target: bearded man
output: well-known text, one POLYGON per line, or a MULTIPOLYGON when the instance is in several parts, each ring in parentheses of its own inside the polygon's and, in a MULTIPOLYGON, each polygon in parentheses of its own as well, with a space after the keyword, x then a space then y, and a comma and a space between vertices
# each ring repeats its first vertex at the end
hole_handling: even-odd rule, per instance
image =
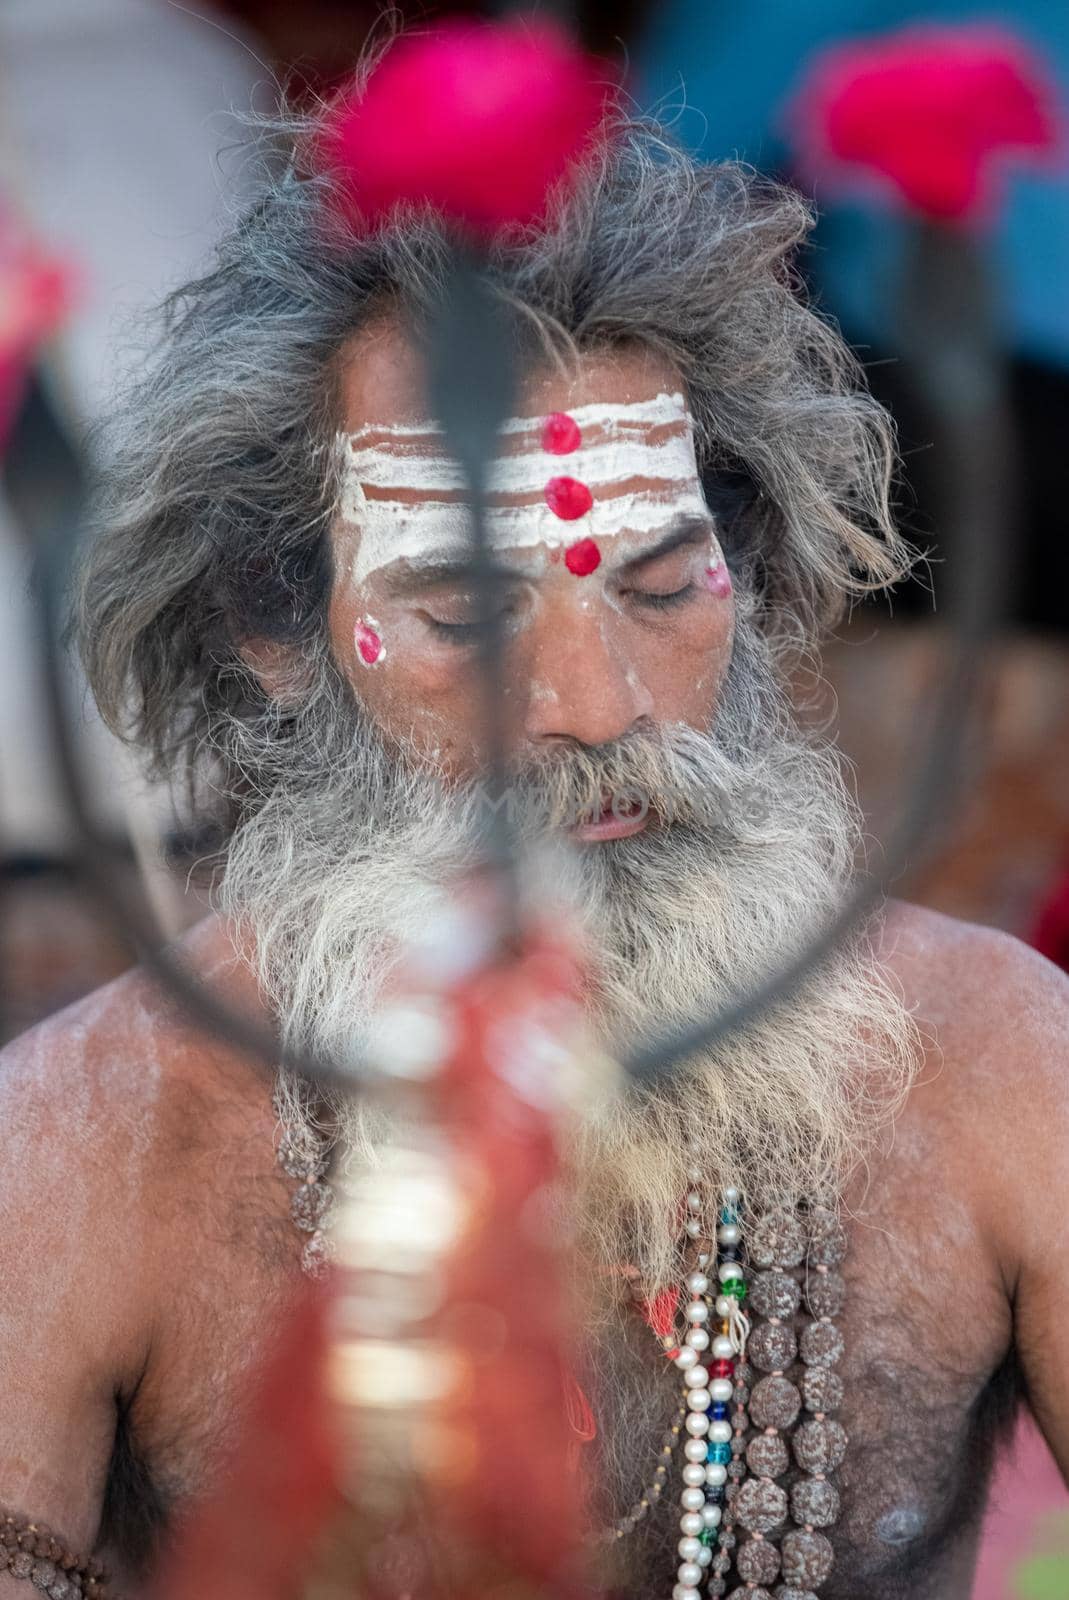
MULTIPOLYGON (((581 1127, 574 1142, 576 1249, 611 1285, 589 1331, 587 1366, 605 1525, 626 1519, 616 1586, 635 1595, 695 1587, 784 1595, 966 1597, 993 1452, 1025 1394, 1062 1466, 1069 1467, 1069 1238, 1062 1224, 1069 1146, 1063 1073, 1069 1012, 1061 977, 1009 938, 892 904, 765 1016, 581 1127), (773 1273, 753 1295, 768 1315, 757 1422, 785 1435, 795 1423, 784 1338, 800 1310, 789 1218, 826 1219, 824 1299, 806 1289, 812 1314, 846 1339, 837 1376, 802 1383, 816 1421, 834 1410, 850 1442, 825 1426, 811 1469, 839 1467, 834 1570, 806 1557, 780 1573, 772 1539, 730 1574, 681 1528, 675 1499, 631 1520, 679 1400, 679 1378, 636 1311, 619 1268, 626 1261, 650 1293, 681 1282, 680 1196, 738 1186, 749 1218, 778 1206, 787 1234, 752 1243, 773 1273), (833 1195, 849 1235, 842 1298, 833 1195)), ((798 298, 788 263, 810 221, 801 200, 729 164, 698 167, 654 129, 623 126, 539 227, 493 247, 486 274, 512 317, 521 388, 491 469, 489 507, 510 785, 521 838, 565 837, 559 883, 586 929, 591 1027, 613 1049, 707 1015, 796 949, 849 891, 860 835, 835 753, 793 718, 789 674, 858 593, 890 584, 907 563, 888 511, 891 433, 839 338, 798 298)), ((382 984, 471 859, 485 764, 465 489, 427 405, 420 333, 442 296, 449 253, 437 218, 409 213, 342 250, 324 221, 324 188, 289 165, 222 249, 216 268, 173 300, 158 360, 117 419, 112 463, 79 604, 82 647, 102 713, 170 776, 190 778, 196 815, 225 823, 219 911, 188 938, 186 957, 231 1000, 263 1007, 293 1044, 343 1056, 367 1043, 382 984)), ((1 1500, 12 1517, 46 1522, 76 1557, 101 1552, 126 1590, 137 1585, 173 1516, 209 1482, 237 1394, 300 1264, 314 1270, 329 1247, 303 1096, 197 1029, 137 971, 15 1042, 5 1055, 1 1500)), ((0 1576, 3 1600, 65 1579, 37 1573, 12 1532, 0 1576)), ((715 1481, 698 1423, 682 1481, 715 1481)), ((816 1529, 835 1520, 832 1493, 813 1489, 800 1513, 816 1529)), ((365 1139, 340 1106, 334 1135, 365 1139)), ((775 1483, 775 1440, 755 1481, 775 1483)))

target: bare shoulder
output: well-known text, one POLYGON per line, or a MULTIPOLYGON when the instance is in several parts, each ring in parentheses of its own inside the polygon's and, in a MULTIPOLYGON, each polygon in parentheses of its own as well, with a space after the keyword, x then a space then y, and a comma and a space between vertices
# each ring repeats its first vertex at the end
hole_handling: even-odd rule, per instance
POLYGON ((894 903, 883 926, 881 953, 886 969, 896 979, 917 1024, 927 1055, 906 1111, 938 1131, 944 1159, 955 1167, 963 1183, 981 1186, 992 1219, 1004 1202, 1016 1214, 1026 1173, 1035 1187, 1034 1205, 1041 1205, 1044 1192, 1057 1197, 1059 1213, 1064 1201, 1069 1132, 1069 977, 1017 939, 997 930, 969 924, 915 906, 894 903))
MULTIPOLYGON (((278 1256, 289 1197, 274 1158, 274 1120, 268 1083, 256 1068, 198 1032, 145 973, 135 970, 13 1041, 0 1057, 0 1208, 5 1226, 0 1232, 0 1392, 0 1499, 56 1526, 76 1549, 90 1549, 99 1524, 119 1411, 127 1416, 147 1460, 165 1456, 166 1471, 180 1479, 182 1422, 203 1373, 206 1347, 229 1369, 239 1364, 230 1344, 251 1348, 249 1321, 222 1312, 235 1304, 263 1307, 278 1256)), ((203 973, 212 968, 195 939, 193 957, 203 973)))
MULTIPOLYGON (((36 1115, 60 1129, 73 1123, 85 1132, 87 1157, 101 1138, 128 1146, 130 1165, 172 1117, 180 1120, 191 1096, 239 1096, 259 1081, 255 1069, 197 1028, 163 989, 142 968, 135 968, 18 1037, 0 1053, 0 1092, 8 1105, 37 1108, 36 1115)), ((185 959, 199 975, 225 994, 231 985, 214 925, 202 924, 183 941, 185 959)))
POLYGON ((150 1233, 183 1191, 189 1192, 199 1170, 219 1169, 219 1146, 227 1147, 229 1160, 240 1164, 242 1148, 259 1134, 271 1157, 270 1094, 256 1069, 191 1026, 168 996, 141 970, 136 969, 15 1039, 0 1055, 0 1116, 6 1135, 0 1146, 0 1194, 17 1233, 47 1257, 61 1240, 71 1279, 88 1274, 97 1286, 94 1302, 116 1308, 116 1316, 128 1327, 130 1302, 150 1292, 142 1277, 159 1257, 150 1233))
POLYGON ((0 1182, 7 1216, 15 1215, 23 1239, 42 1248, 53 1234, 75 1239, 96 1270, 108 1257, 110 1218, 135 1200, 144 1182, 146 1162, 159 1133, 161 1060, 143 980, 131 973, 19 1036, 0 1055, 0 1113, 6 1133, 0 1152, 0 1182))
POLYGON ((19 1037, 0 1056, 0 1215, 0 1279, 4 1290, 0 1326, 0 1500, 57 1528, 75 1549, 88 1550, 95 1539, 115 1432, 117 1402, 134 1395, 149 1359, 153 1321, 149 1269, 153 1256, 152 1164, 158 1141, 161 1065, 141 1010, 144 1002, 136 977, 112 985, 19 1037))
POLYGON ((961 1070, 997 1061, 1004 1072, 1011 1067, 1041 1075, 1047 1065, 1064 1065, 1069 1042, 1069 978, 1017 938, 1001 931, 964 922, 907 903, 893 902, 882 928, 881 957, 902 988, 907 1002, 924 1032, 935 1030, 942 1049, 961 1070))

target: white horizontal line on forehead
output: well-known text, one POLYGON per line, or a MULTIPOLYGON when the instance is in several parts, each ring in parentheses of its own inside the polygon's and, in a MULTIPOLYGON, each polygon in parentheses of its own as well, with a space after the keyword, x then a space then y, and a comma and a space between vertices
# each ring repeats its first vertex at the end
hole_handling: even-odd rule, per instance
MULTIPOLYGON (((487 507, 487 530, 491 547, 500 550, 537 546, 564 547, 583 537, 609 537, 625 532, 641 535, 663 530, 679 517, 709 515, 700 484, 689 417, 681 393, 663 393, 640 401, 583 405, 566 413, 580 428, 594 435, 590 443, 561 454, 540 447, 545 415, 506 420, 499 435, 528 436, 533 448, 503 452, 488 463, 486 488, 490 495, 523 497, 524 504, 487 507), (561 519, 545 500, 547 484, 556 477, 575 477, 588 489, 600 491, 590 510, 575 520, 561 519)), ((445 543, 470 540, 470 512, 463 502, 467 484, 462 472, 438 441, 442 433, 432 425, 368 425, 351 435, 339 435, 343 464, 339 515, 358 529, 359 542, 352 575, 358 583, 391 560, 432 557, 445 543)))
MULTIPOLYGON (((699 483, 692 476, 666 488, 626 493, 595 501, 590 511, 577 521, 563 521, 546 504, 518 507, 490 507, 486 513, 487 543, 493 551, 517 550, 544 544, 551 548, 567 547, 583 537, 610 538, 623 534, 648 535, 665 529, 682 517, 711 517, 699 483)), ((472 530, 469 509, 462 504, 444 504, 431 501, 415 504, 373 499, 349 508, 350 518, 361 528, 352 569, 355 583, 361 583, 372 572, 396 560, 427 558, 453 546, 471 547, 472 530)))
MULTIPOLYGON (((635 438, 588 446, 570 456, 526 455, 497 458, 488 465, 486 487, 490 493, 520 493, 542 489, 553 475, 575 475, 592 488, 643 477, 663 480, 696 475, 695 455, 689 434, 654 445, 635 438)), ((366 486, 426 493, 464 491, 468 483, 459 465, 442 452, 400 458, 374 447, 356 447, 350 438, 345 443, 344 473, 366 486)))
MULTIPOLYGON (((576 422, 580 430, 597 426, 611 428, 620 424, 654 426, 678 421, 687 417, 686 403, 683 394, 663 392, 647 400, 619 403, 595 402, 569 409, 566 414, 576 422)), ((401 439, 426 435, 442 435, 443 431, 437 423, 429 420, 416 424, 369 423, 346 436, 356 444, 366 434, 394 436, 401 439)), ((542 429, 547 414, 538 414, 527 417, 507 418, 498 429, 500 434, 513 434, 542 429)))

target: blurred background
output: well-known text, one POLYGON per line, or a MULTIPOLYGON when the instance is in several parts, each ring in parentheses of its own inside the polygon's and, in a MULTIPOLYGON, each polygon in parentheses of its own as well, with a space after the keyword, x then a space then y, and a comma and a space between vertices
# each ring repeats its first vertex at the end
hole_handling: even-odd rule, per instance
MULTIPOLYGON (((146 351, 151 306, 205 262, 218 231, 241 209, 257 182, 246 117, 276 105, 280 84, 299 100, 327 90, 347 73, 383 8, 350 0, 4 0, 0 8, 0 204, 70 271, 69 310, 51 353, 52 382, 71 428, 89 438, 115 387, 146 351)), ((787 109, 813 58, 830 45, 871 40, 911 22, 1006 25, 1030 48, 1065 105, 1069 100, 1069 13, 1062 0, 1016 0, 1011 12, 960 4, 907 5, 898 0, 748 0, 623 0, 572 11, 588 45, 623 62, 637 105, 655 109, 685 144, 709 157, 736 155, 814 192, 821 221, 800 265, 820 306, 840 323, 898 424, 905 467, 895 490, 900 520, 927 559, 893 602, 861 606, 827 652, 825 680, 799 683, 808 714, 833 724, 853 764, 875 851, 894 823, 917 740, 918 714, 939 682, 946 625, 939 606, 944 562, 969 558, 940 544, 941 455, 900 322, 904 221, 878 194, 847 195, 793 155, 787 109)), ((1013 172, 978 241, 994 290, 995 326, 1017 470, 1007 500, 1003 628, 987 642, 982 729, 970 748, 965 801, 897 888, 933 908, 1011 931, 1069 966, 1069 294, 1069 175, 1064 146, 1044 163, 1013 172)), ((0 502, 0 1038, 10 1037, 124 969, 134 957, 81 891, 69 864, 71 837, 44 741, 33 668, 32 555, 0 502)), ((162 928, 175 932, 202 912, 203 901, 186 880, 202 843, 177 831, 165 798, 144 788, 127 753, 102 731, 73 676, 79 734, 101 820, 121 846, 131 891, 143 894, 162 928)), ((1069 1506, 1056 1469, 1027 1424, 996 1486, 976 1600, 1030 1595, 1019 1567, 1047 1517, 1069 1506)), ((410 21, 491 7, 405 5, 397 8, 410 21)))

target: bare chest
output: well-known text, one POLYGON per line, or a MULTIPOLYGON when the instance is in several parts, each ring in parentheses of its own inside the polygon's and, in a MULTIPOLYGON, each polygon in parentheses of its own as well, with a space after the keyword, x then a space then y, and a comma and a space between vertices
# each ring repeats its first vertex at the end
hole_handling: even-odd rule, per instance
MULTIPOLYGON (((849 1297, 837 1321, 846 1346, 837 1368, 843 1380, 844 1402, 835 1415, 848 1435, 845 1459, 832 1476, 841 1495, 841 1513, 830 1533, 836 1566, 820 1590, 823 1600, 965 1600, 971 1591, 972 1571, 991 1467, 999 1445, 1008 1435, 1020 1396, 1016 1367, 1009 1349, 1009 1311, 986 1270, 982 1241, 962 1231, 954 1249, 919 1250, 915 1230, 900 1226, 885 1194, 880 1224, 864 1220, 851 1225, 851 1249, 844 1269, 849 1297)), ((679 1405, 680 1379, 638 1318, 625 1316, 615 1335, 616 1349, 596 1353, 591 1368, 599 1435, 594 1447, 604 1484, 599 1513, 609 1526, 641 1498, 655 1470, 657 1448, 679 1405)), ((670 1586, 677 1561, 683 1462, 675 1463, 655 1510, 617 1545, 611 1577, 616 1593, 650 1597, 670 1586)), ((791 1455, 776 1480, 787 1492, 802 1475, 791 1455)), ((778 1544, 779 1528, 768 1539, 778 1544)))
POLYGON ((838 1475, 843 1511, 835 1532, 836 1569, 826 1591, 829 1600, 862 1595, 881 1600, 908 1594, 911 1600, 963 1600, 971 1593, 972 1571, 992 1467, 999 1447, 1007 1441, 1021 1396, 1013 1353, 973 1343, 947 1307, 941 1318, 922 1307, 884 1306, 882 1313, 861 1293, 853 1315, 842 1320, 848 1349, 842 1366, 846 1398, 841 1417, 850 1443, 838 1475))
POLYGON ((265 1354, 300 1278, 299 1257, 305 1239, 289 1215, 294 1184, 276 1168, 268 1129, 258 1161, 243 1163, 242 1176, 196 1162, 188 1182, 161 1204, 160 1285, 150 1363, 135 1391, 120 1401, 103 1518, 104 1555, 122 1593, 131 1591, 153 1564, 180 1516, 218 1484, 265 1354))
MULTIPOLYGON (((1010 1346, 1009 1312, 967 1211, 950 1195, 927 1188, 928 1217, 917 1217, 915 1186, 906 1170, 886 1169, 849 1226, 846 1305, 838 1322, 844 1337, 842 1422, 850 1443, 837 1476, 843 1510, 833 1533, 836 1567, 821 1591, 824 1600, 966 1599, 993 1455, 1011 1423, 1019 1395, 1010 1346)), ((295 1278, 301 1237, 289 1214, 290 1183, 269 1166, 256 1184, 205 1211, 176 1238, 167 1353, 131 1414, 127 1456, 113 1463, 113 1558, 120 1570, 135 1571, 151 1552, 149 1533, 166 1528, 183 1505, 210 1486, 274 1316, 295 1278)), ((681 1382, 634 1311, 592 1346, 590 1371, 583 1374, 599 1429, 590 1460, 600 1484, 600 1520, 609 1525, 639 1501, 656 1468, 661 1439, 679 1407, 681 1382)), ((641 1597, 666 1592, 678 1563, 680 1459, 657 1510, 620 1544, 612 1585, 619 1592, 641 1597)))

